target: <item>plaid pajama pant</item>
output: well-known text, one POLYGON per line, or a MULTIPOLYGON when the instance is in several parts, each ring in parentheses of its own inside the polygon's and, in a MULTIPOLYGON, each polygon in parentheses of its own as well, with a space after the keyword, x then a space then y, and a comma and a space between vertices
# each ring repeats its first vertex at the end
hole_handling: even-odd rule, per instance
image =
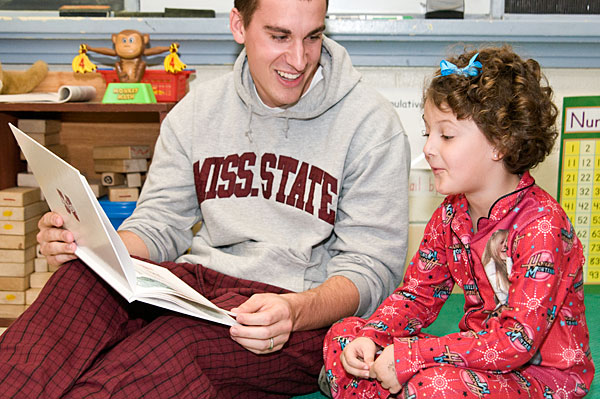
MULTIPOLYGON (((322 343, 327 329, 292 333, 283 350, 265 355, 256 355, 246 350, 229 337, 229 327, 182 315, 137 302, 129 304, 84 264, 77 260, 61 267, 48 282, 37 299, 20 318, 15 321, 0 338, 0 398, 163 398, 282 398, 318 391, 317 379, 322 363, 322 343)), ((242 303, 254 293, 284 293, 284 289, 224 275, 198 265, 163 263, 171 271, 220 307, 230 309, 242 303)))

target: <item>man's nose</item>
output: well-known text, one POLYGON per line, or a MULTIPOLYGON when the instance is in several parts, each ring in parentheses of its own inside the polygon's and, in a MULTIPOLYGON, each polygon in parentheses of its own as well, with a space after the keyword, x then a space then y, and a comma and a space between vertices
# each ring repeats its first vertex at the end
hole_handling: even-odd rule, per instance
POLYGON ((306 49, 304 45, 304 42, 299 40, 300 41, 294 41, 290 46, 287 57, 287 63, 291 66, 298 72, 303 72, 307 64, 307 60, 306 49))

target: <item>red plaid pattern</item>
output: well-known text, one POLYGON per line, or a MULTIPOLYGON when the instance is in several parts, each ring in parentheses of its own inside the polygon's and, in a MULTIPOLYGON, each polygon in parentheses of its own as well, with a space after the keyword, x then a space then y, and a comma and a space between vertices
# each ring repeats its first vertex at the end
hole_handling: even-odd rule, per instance
MULTIPOLYGON (((229 338, 229 327, 185 316, 136 302, 129 304, 79 260, 62 266, 47 284, 35 302, 0 338, 0 398, 137 398, 141 397, 162 398, 283 398, 317 391, 317 377, 321 367, 322 344, 326 329, 293 333, 283 350, 266 355, 254 355, 229 338)), ((171 271, 220 307, 230 309, 242 303, 254 293, 284 293, 283 289, 256 282, 226 276, 199 265, 164 263, 171 271)))

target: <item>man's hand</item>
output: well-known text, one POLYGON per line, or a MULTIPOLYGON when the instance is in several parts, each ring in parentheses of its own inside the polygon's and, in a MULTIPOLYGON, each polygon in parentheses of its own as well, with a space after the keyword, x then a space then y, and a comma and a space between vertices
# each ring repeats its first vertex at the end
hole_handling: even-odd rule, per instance
POLYGON ((52 212, 48 212, 39 220, 38 225, 40 230, 37 236, 37 240, 40 245, 40 252, 46 257, 48 264, 56 267, 64 263, 77 258, 75 255, 76 246, 72 232, 63 228, 64 221, 58 213, 52 212))
POLYGON ((348 344, 344 349, 340 357, 341 362, 346 372, 356 377, 365 379, 370 378, 370 369, 374 362, 374 358, 377 350, 377 346, 370 338, 364 337, 358 337, 348 344))
POLYGON ((383 351, 377 358, 371 368, 369 376, 378 380, 383 388, 387 389, 391 394, 395 394, 399 392, 402 387, 397 378, 397 374, 395 369, 394 348, 393 344, 386 347, 383 351))
POLYGON ((230 310, 237 315, 236 319, 241 325, 231 327, 230 332, 232 339, 251 352, 258 354, 264 354, 273 352, 281 349, 288 340, 294 326, 293 313, 291 305, 282 295, 264 293, 266 294, 256 294, 251 297, 245 302, 236 308, 230 310))

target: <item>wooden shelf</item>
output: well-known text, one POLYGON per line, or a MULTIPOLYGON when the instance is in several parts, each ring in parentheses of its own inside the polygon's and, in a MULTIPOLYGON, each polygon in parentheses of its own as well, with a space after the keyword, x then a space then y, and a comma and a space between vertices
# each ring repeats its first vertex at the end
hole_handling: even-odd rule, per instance
POLYGON ((68 161, 83 173, 94 173, 91 164, 91 154, 93 145, 125 144, 147 144, 153 146, 158 135, 160 123, 176 103, 130 104, 106 104, 98 102, 88 102, 84 103, 0 103, 0 189, 15 186, 18 172, 25 170, 25 163, 20 160, 20 151, 7 123, 17 124, 19 118, 59 119, 63 121, 61 132, 61 143, 67 146, 73 155, 68 161))
POLYGON ((176 103, 132 104, 107 104, 95 102, 86 102, 84 103, 0 103, 0 112, 78 112, 101 113, 110 112, 108 113, 137 112, 153 113, 166 114, 176 103))

